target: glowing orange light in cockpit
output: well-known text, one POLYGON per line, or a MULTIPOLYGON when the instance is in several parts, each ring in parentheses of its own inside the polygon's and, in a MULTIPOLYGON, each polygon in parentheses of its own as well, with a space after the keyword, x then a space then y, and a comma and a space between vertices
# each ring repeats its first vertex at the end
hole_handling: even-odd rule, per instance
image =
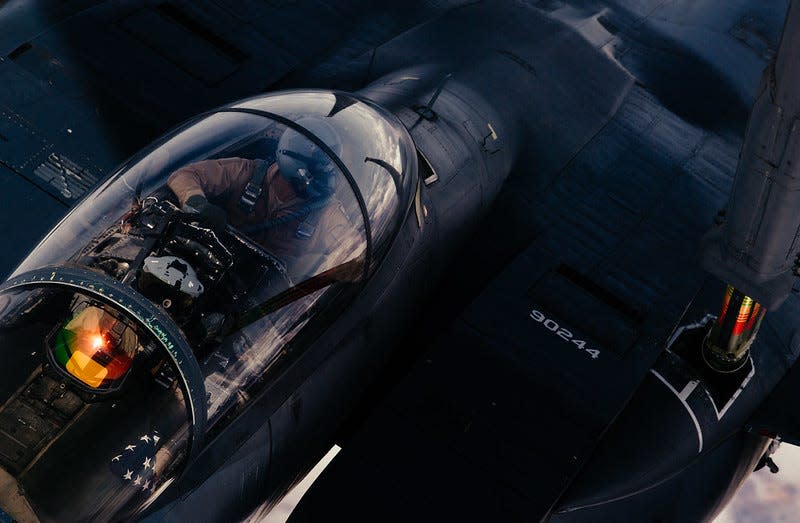
POLYGON ((105 340, 102 334, 97 333, 90 336, 90 345, 93 350, 97 351, 102 349, 106 346, 105 340))

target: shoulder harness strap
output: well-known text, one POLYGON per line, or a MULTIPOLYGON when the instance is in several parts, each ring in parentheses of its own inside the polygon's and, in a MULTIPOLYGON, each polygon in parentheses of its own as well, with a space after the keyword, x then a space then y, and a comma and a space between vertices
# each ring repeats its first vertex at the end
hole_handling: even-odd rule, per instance
POLYGON ((239 200, 238 204, 239 208, 249 214, 253 212, 256 204, 263 191, 263 185, 271 162, 256 159, 255 163, 253 175, 246 186, 242 195, 239 200))

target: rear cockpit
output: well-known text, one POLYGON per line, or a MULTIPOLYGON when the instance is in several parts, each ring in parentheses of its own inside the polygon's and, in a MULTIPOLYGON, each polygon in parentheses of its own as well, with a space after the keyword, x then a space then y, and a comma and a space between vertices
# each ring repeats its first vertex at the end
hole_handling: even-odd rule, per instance
MULTIPOLYGON (((246 404, 281 357, 296 353, 326 327, 314 321, 320 310, 338 310, 373 272, 405 216, 416 184, 416 153, 410 136, 394 116, 371 103, 343 93, 298 91, 258 97, 199 116, 132 159, 72 211, 23 263, 0 294, 1 405, 23 393, 29 384, 44 378, 66 396, 75 395, 74 410, 54 415, 67 428, 93 416, 111 416, 123 404, 133 417, 124 423, 112 421, 123 434, 116 434, 113 445, 138 436, 163 440, 144 460, 161 463, 158 476, 138 474, 140 486, 147 480, 147 497, 130 488, 90 507, 110 510, 106 517, 132 510, 168 481, 207 432, 218 432, 246 404), (134 393, 141 402, 141 390, 149 390, 145 415, 128 406, 134 393), (145 302, 134 312, 120 294, 145 302), (166 452, 158 461, 156 454, 169 442, 166 452)), ((16 468, 0 450, 0 465, 33 493, 38 481, 61 462, 49 450, 64 438, 59 428, 42 436, 41 453, 16 468)), ((85 473, 100 478, 126 456, 123 445, 122 456, 97 456, 102 475, 88 467, 85 473)), ((34 498, 30 504, 49 517, 67 513, 34 498)), ((137 475, 126 464, 116 480, 127 486, 137 475)), ((73 495, 78 501, 91 494, 80 487, 73 495)))

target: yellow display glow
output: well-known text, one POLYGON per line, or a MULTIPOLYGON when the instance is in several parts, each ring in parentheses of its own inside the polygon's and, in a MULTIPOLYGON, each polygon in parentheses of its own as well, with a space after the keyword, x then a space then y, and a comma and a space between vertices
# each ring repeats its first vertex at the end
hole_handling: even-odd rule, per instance
POLYGON ((70 358, 66 365, 66 370, 89 386, 94 387, 99 387, 108 374, 108 369, 99 363, 95 361, 88 355, 80 351, 76 351, 70 358))

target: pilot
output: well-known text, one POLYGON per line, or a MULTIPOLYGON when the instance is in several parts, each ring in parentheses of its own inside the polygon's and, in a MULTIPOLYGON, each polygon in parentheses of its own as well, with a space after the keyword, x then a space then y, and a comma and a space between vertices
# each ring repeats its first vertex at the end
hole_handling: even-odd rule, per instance
MULTIPOLYGON (((186 211, 197 212, 212 229, 221 230, 229 223, 284 261, 293 279, 311 275, 320 263, 320 258, 329 254, 346 240, 353 230, 344 207, 335 196, 338 180, 338 170, 325 152, 303 135, 292 129, 287 129, 279 138, 275 163, 258 159, 226 158, 201 161, 184 166, 170 176, 167 183, 186 211)), ((341 143, 335 130, 323 119, 307 117, 296 122, 315 135, 338 155, 341 149, 341 143)))

